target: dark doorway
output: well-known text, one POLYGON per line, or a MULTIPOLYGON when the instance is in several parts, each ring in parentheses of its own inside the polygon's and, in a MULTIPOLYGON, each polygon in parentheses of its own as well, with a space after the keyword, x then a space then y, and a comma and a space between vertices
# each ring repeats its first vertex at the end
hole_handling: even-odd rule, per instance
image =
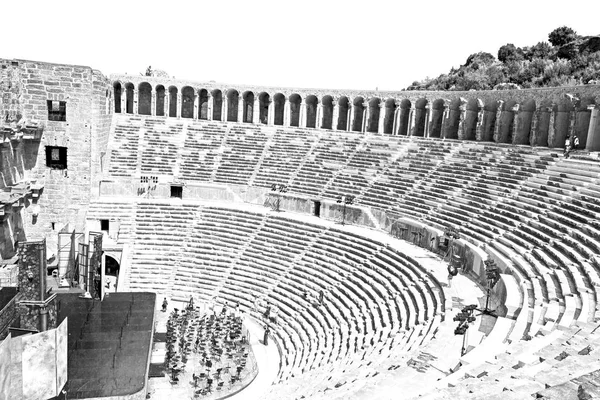
POLYGON ((321 201, 314 201, 314 216, 319 217, 320 217, 321 203, 321 201))
POLYGON ((106 255, 105 258, 105 274, 113 276, 118 277, 120 268, 120 266, 117 260, 110 256, 106 255))

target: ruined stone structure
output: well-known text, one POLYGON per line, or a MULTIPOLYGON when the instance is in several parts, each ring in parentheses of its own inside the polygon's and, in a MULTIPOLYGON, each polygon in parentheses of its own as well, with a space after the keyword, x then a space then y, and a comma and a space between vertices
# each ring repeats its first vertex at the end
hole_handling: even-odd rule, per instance
MULTIPOLYGON (((104 75, 90 68, 19 60, 0 60, 0 90, 4 138, 1 159, 3 220, 0 253, 5 261, 21 253, 18 281, 32 302, 47 301, 25 273, 34 253, 44 265, 38 241, 47 238, 47 258, 56 250, 53 233, 85 230, 105 233, 92 239, 121 264, 117 290, 148 290, 186 301, 191 294, 208 301, 216 295, 240 305, 251 317, 262 315, 255 299, 263 295, 281 310, 281 323, 272 329, 282 360, 277 383, 264 398, 377 398, 398 375, 412 376, 403 354, 416 355, 421 348, 434 349, 441 330, 448 328, 452 300, 443 284, 447 274, 429 270, 396 239, 412 242, 425 254, 448 247, 459 258, 463 274, 483 286, 488 283, 483 261, 491 259, 499 265, 499 280, 491 292, 490 303, 497 312, 489 334, 460 358, 461 368, 423 387, 423 394, 469 399, 501 384, 517 398, 574 380, 600 367, 600 354, 594 350, 600 343, 597 333, 600 287, 600 165, 599 86, 476 92, 387 92, 260 87, 176 80, 164 77, 104 75), (305 289, 330 293, 325 307, 314 307, 298 294, 305 289), (566 136, 576 134, 582 145, 569 160, 560 154, 566 136), (371 228, 371 235, 332 225, 343 212, 346 223, 371 228), (272 205, 295 214, 268 213, 272 205), (457 240, 448 242, 447 228, 457 231, 457 240)), ((102 253, 93 251, 90 266, 102 263, 102 253)), ((33 309, 19 311, 25 325, 33 309)))

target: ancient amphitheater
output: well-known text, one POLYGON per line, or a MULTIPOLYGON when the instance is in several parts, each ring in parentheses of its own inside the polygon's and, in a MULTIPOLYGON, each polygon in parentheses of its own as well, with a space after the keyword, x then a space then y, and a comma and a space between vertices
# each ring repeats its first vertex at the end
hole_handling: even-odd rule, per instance
POLYGON ((597 374, 600 369, 600 335, 597 315, 600 286, 600 127, 598 116, 600 86, 477 92, 377 92, 242 86, 141 76, 106 76, 92 68, 21 60, 0 60, 1 111, 7 120, 2 151, 4 206, 2 259, 16 255, 12 241, 51 238, 64 229, 104 232, 105 255, 118 263, 117 292, 150 291, 173 300, 237 303, 256 323, 263 320, 265 301, 280 311, 271 332, 280 357, 273 384, 265 387, 261 399, 524 399, 528 398, 565 399, 599 395, 597 374), (477 313, 466 335, 455 335, 456 317, 470 303, 484 309, 487 299, 491 313, 477 313), (14 207, 14 193, 25 185, 40 200, 14 207), (566 158, 562 148, 567 135, 577 135, 582 146, 566 158), (493 259, 500 272, 491 285, 485 262, 493 259), (448 278, 449 263, 460 269, 450 285, 448 278))

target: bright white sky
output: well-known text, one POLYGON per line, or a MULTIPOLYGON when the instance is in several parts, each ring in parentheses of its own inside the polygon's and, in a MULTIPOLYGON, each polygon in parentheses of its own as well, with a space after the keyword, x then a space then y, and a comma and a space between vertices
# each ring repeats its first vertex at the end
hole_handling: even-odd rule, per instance
POLYGON ((14 58, 92 66, 107 75, 114 73, 140 74, 149 66, 166 71, 177 78, 188 78, 192 80, 312 88, 336 88, 398 90, 428 76, 434 77, 464 63, 469 54, 484 50, 497 56, 498 47, 509 42, 524 47, 547 39, 548 33, 559 26, 568 25, 582 35, 600 35, 600 0, 508 0, 496 1, 474 0, 299 0, 295 1, 275 0, 165 0, 161 1, 103 0, 30 0, 2 2, 2 33, 0 41, 0 58, 14 58))

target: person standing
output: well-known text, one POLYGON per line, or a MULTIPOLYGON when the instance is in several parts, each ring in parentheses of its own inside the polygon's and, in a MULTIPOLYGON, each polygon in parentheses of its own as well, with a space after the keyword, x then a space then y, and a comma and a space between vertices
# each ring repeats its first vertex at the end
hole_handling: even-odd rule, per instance
POLYGON ((167 310, 168 304, 168 302, 165 296, 164 299, 162 303, 162 312, 166 312, 167 310))
POLYGON ((270 333, 270 329, 268 325, 267 325, 264 332, 263 341, 263 343, 266 347, 268 344, 268 338, 270 333))

